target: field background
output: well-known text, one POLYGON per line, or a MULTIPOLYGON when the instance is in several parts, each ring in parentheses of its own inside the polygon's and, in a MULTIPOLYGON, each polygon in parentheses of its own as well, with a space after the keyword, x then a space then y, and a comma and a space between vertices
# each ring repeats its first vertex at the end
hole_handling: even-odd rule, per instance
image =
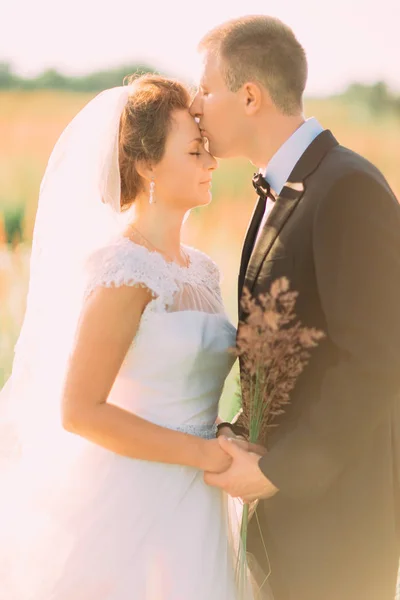
MULTIPOLYGON (((95 94, 46 90, 6 90, 0 92, 0 389, 10 374, 14 346, 23 319, 29 273, 29 254, 40 182, 51 150, 57 138, 70 119, 95 94)), ((232 321, 236 322, 236 286, 241 246, 248 222, 256 199, 250 181, 254 168, 247 161, 220 161, 220 168, 215 172, 213 184, 213 202, 209 207, 194 211, 185 226, 184 241, 205 251, 219 264, 223 275, 222 285, 223 295, 232 321)), ((382 110, 378 111, 366 103, 350 101, 343 96, 326 99, 306 100, 306 115, 316 116, 324 127, 330 128, 341 143, 364 155, 382 170, 396 194, 400 198, 400 113, 382 110)), ((237 373, 235 368, 227 381, 222 401, 221 412, 227 419, 234 409, 235 381, 237 373)))

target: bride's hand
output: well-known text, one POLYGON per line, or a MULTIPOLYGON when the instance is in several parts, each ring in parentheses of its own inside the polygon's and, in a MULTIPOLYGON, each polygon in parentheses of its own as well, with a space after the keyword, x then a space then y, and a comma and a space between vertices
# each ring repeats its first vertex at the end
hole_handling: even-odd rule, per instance
POLYGON ((230 466, 232 462, 232 458, 224 451, 222 449, 217 439, 204 440, 204 450, 202 460, 202 470, 213 473, 221 473, 227 470, 230 466))

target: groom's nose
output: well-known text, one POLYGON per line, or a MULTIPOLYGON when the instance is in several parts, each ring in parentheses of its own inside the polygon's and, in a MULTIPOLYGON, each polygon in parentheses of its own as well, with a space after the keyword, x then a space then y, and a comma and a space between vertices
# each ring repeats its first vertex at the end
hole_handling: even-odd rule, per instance
POLYGON ((200 93, 198 92, 194 98, 191 105, 189 109, 190 114, 194 117, 198 118, 202 116, 202 109, 201 104, 200 93))

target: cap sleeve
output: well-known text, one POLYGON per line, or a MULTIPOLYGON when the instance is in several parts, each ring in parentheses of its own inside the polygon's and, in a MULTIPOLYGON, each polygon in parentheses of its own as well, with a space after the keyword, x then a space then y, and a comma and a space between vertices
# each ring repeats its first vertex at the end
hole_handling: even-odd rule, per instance
POLYGON ((162 303, 166 305, 172 303, 174 294, 176 290, 176 285, 171 279, 166 277, 163 268, 163 263, 158 260, 156 255, 145 248, 133 243, 125 238, 121 242, 99 249, 90 256, 85 266, 84 281, 84 294, 86 298, 90 296, 96 288, 103 287, 139 286, 147 288, 155 298, 159 298, 162 303))

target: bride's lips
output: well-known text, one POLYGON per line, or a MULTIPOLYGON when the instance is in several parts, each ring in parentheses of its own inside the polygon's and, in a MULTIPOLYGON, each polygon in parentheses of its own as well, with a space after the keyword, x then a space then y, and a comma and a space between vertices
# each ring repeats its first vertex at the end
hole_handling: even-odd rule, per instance
POLYGON ((200 181, 200 185, 205 185, 209 187, 210 189, 212 184, 212 179, 209 179, 209 180, 201 182, 200 181))

